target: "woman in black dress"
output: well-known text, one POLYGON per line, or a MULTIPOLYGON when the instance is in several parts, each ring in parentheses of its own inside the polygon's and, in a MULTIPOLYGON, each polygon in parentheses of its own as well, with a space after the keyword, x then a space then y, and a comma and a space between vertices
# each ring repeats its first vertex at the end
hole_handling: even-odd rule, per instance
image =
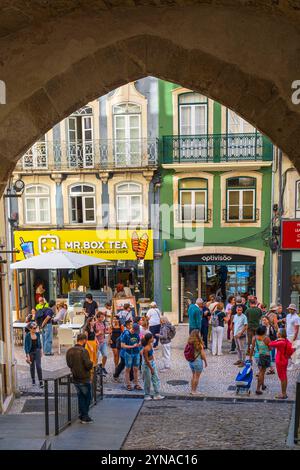
POLYGON ((120 336, 122 333, 122 329, 120 323, 120 322, 117 318, 113 318, 110 333, 109 343, 111 348, 113 352, 115 368, 119 363, 120 345, 118 341, 117 341, 120 336))

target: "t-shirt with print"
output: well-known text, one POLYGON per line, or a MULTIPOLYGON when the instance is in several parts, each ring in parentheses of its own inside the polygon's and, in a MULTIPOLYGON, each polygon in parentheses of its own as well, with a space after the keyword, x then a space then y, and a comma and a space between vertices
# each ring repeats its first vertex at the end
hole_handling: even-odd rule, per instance
MULTIPOLYGON (((121 342, 129 346, 136 344, 139 344, 140 342, 139 334, 135 333, 132 333, 128 330, 127 330, 122 334, 121 341, 121 342)), ((140 348, 138 347, 134 347, 136 348, 127 349, 126 347, 125 351, 129 354, 137 354, 140 352, 140 348)))
POLYGON ((99 346, 105 342, 105 334, 107 330, 105 323, 101 321, 97 321, 95 325, 96 335, 96 339, 99 346), (101 334, 98 334, 99 333, 101 334))
POLYGON ((242 332, 246 324, 247 325, 249 323, 245 314, 241 314, 241 315, 236 314, 233 318, 234 326, 234 336, 235 336, 242 332))

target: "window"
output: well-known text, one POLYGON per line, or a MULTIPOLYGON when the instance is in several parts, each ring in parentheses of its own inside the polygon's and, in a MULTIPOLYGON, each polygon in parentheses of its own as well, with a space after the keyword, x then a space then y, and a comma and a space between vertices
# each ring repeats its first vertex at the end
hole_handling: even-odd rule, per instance
POLYGON ((180 221, 185 222, 203 222, 207 221, 207 195, 208 183, 206 179, 198 178, 187 178, 179 180, 179 192, 180 214, 180 221))
POLYGON ((140 184, 134 183, 122 183, 117 186, 116 191, 116 199, 117 219, 117 223, 124 223, 129 224, 142 222, 142 188, 140 184))
POLYGON ((83 184, 71 187, 70 192, 71 223, 77 223, 75 224, 86 223, 95 223, 95 191, 94 187, 90 185, 83 184))
POLYGON ((44 134, 41 139, 32 146, 23 157, 23 169, 48 169, 48 160, 47 143, 44 134))
POLYGON ((256 182, 255 178, 245 177, 237 177, 235 178, 231 178, 227 180, 227 221, 254 221, 256 217, 255 216, 255 202, 256 182))
POLYGON ((71 115, 68 119, 68 132, 69 146, 68 150, 69 162, 69 167, 90 168, 94 167, 93 133, 93 123, 92 108, 88 106, 85 106, 71 115))
POLYGON ((29 185, 25 190, 25 219, 27 224, 45 224, 50 223, 50 196, 49 187, 42 185, 29 185))
POLYGON ((202 135, 207 134, 207 98, 198 93, 184 93, 179 96, 178 100, 179 106, 179 132, 180 136, 202 135))
MULTIPOLYGON (((263 145, 263 140, 261 134, 258 133, 256 128, 235 113, 235 112, 227 108, 227 127, 226 150, 227 157, 237 157, 241 159, 251 160, 262 155, 263 145)), ((221 150, 225 151, 225 147, 221 150)))
POLYGON ((117 104, 113 108, 114 132, 114 150, 115 164, 118 166, 140 166, 141 164, 142 149, 141 142, 141 108, 139 105, 132 103, 117 104))

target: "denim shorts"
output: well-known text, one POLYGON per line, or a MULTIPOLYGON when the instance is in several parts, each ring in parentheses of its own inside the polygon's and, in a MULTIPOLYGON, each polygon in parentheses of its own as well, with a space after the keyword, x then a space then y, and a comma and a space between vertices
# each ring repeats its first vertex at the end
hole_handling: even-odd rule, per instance
POLYGON ((139 367, 140 363, 140 355, 139 353, 135 354, 130 354, 126 352, 125 353, 125 367, 128 368, 135 367, 139 367))
POLYGON ((194 372, 200 372, 200 374, 203 370, 203 362, 201 358, 202 357, 197 357, 195 361, 191 362, 189 362, 190 367, 193 373, 194 372))
POLYGON ((98 355, 100 354, 105 357, 109 356, 108 355, 108 350, 106 341, 105 340, 102 344, 98 345, 98 355))

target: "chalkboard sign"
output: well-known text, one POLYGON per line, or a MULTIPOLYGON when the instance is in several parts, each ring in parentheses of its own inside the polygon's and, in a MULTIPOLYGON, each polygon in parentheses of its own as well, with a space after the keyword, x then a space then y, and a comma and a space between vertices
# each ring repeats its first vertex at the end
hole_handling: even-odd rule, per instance
POLYGON ((86 297, 88 293, 92 294, 94 300, 98 303, 99 307, 104 307, 106 302, 108 301, 107 293, 99 291, 90 291, 86 292, 74 291, 70 291, 68 294, 68 302, 69 306, 73 306, 75 304, 81 304, 82 307, 86 297))

